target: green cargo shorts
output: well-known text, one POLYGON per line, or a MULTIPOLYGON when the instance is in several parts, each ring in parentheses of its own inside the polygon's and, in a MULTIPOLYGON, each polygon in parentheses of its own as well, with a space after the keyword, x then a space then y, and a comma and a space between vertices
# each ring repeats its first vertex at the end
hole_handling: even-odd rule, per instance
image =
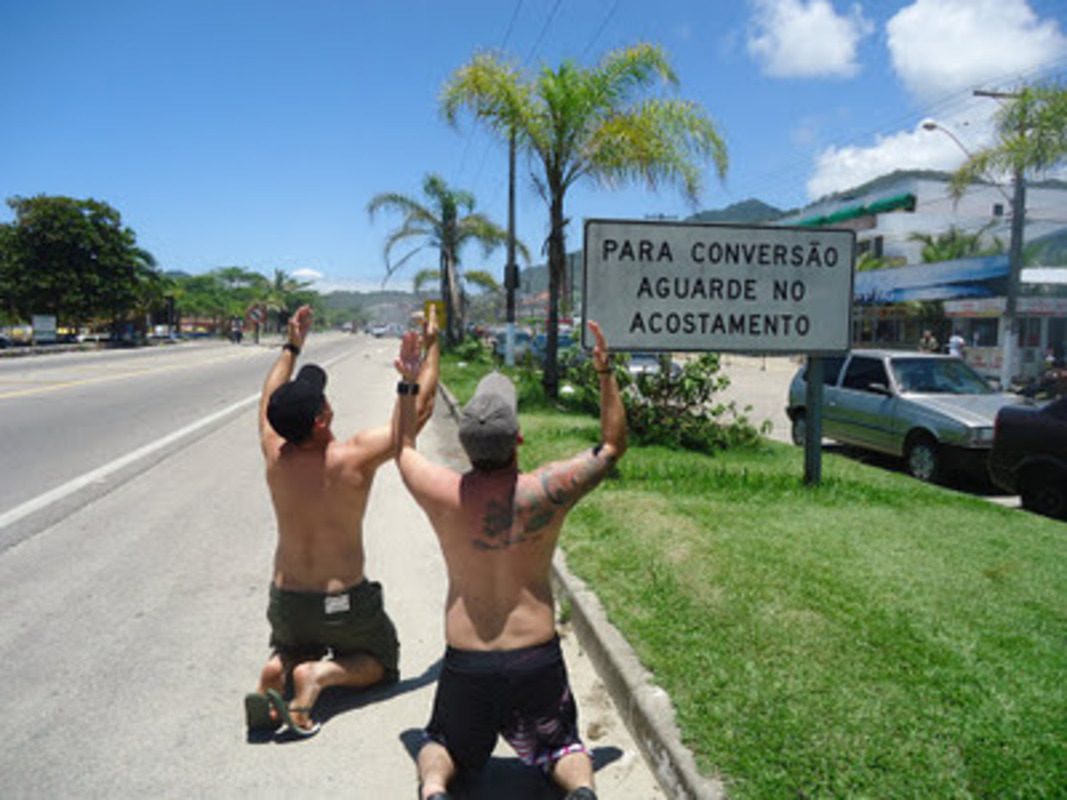
POLYGON ((327 593, 285 590, 271 585, 269 606, 267 616, 271 626, 270 646, 279 653, 306 659, 320 659, 329 652, 335 657, 365 653, 377 660, 385 670, 385 681, 395 681, 398 677, 399 644, 395 628, 384 609, 380 583, 366 580, 343 592, 327 593))

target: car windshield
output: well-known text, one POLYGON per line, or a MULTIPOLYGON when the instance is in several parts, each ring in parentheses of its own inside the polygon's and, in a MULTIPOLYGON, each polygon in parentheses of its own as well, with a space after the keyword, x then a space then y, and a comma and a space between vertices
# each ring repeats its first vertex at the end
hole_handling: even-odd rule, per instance
POLYGON ((891 361, 894 376, 902 391, 908 393, 948 394, 958 395, 991 394, 995 392, 982 377, 963 361, 951 358, 896 358, 891 361))

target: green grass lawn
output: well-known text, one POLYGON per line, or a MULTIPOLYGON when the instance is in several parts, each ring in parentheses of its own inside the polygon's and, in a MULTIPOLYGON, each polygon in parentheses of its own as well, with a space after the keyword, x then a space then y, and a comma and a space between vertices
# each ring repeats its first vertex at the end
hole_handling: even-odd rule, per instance
MULTIPOLYGON (((630 448, 616 474, 580 504, 568 519, 562 540, 569 567, 595 591, 613 621, 673 701, 683 736, 704 772, 721 777, 733 798, 838 797, 1067 797, 1067 526, 826 453, 821 486, 804 486, 802 450, 769 442, 760 448, 707 456, 652 447, 630 448)), ((520 415, 525 441, 519 452, 524 466, 572 454, 598 440, 597 420, 542 409, 520 415)), ((473 388, 472 368, 446 363, 442 379, 463 400, 473 388)))

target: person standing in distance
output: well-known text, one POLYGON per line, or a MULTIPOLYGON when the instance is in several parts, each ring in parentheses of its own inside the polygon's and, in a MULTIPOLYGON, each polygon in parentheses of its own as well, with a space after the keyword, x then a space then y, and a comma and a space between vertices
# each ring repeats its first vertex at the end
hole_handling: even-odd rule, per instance
MULTIPOLYGON (((395 629, 384 609, 381 586, 364 575, 363 520, 376 471, 395 455, 395 423, 366 429, 341 442, 332 433, 333 410, 325 394, 327 375, 321 367, 308 363, 290 380, 312 323, 311 308, 303 306, 289 319, 286 343, 264 382, 259 409, 259 432, 269 488, 277 522, 277 539, 268 613, 272 654, 263 668, 257 691, 245 696, 246 722, 250 729, 276 729, 283 722, 294 735, 311 736, 319 729, 309 715, 322 689, 331 686, 363 687, 397 679, 399 646, 395 629), (291 678, 293 693, 291 704, 282 696, 291 678)), ((427 348, 418 380, 425 390, 412 410, 414 427, 421 429, 432 413, 438 375, 439 349, 435 317, 431 315, 421 341, 415 335, 414 346, 427 348)))
POLYGON ((554 600, 549 577, 552 558, 567 513, 611 471, 626 450, 627 429, 625 412, 609 361, 607 343, 597 322, 588 323, 596 342, 592 354, 601 392, 601 443, 567 460, 547 463, 530 472, 519 471, 516 446, 521 442, 514 384, 497 371, 483 378, 459 419, 459 439, 472 465, 465 474, 431 462, 416 449, 418 413, 415 401, 422 390, 418 341, 410 334, 402 341, 399 359, 397 464, 406 486, 429 519, 439 541, 449 578, 444 622, 447 647, 425 740, 417 759, 422 799, 445 800, 450 782, 463 770, 478 770, 488 761, 498 735, 503 735, 525 763, 541 767, 573 800, 595 800, 592 762, 579 736, 576 704, 570 689, 555 624, 554 600))

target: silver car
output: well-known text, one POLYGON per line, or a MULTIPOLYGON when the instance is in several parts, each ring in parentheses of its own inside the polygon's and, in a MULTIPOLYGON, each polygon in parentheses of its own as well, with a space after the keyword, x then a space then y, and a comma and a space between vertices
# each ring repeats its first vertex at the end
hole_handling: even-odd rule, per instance
MULTIPOLYGON (((924 481, 935 481, 954 471, 965 471, 984 476, 993 437, 994 417, 1002 406, 1022 403, 1020 396, 995 391, 980 375, 958 357, 905 351, 854 350, 844 357, 823 358, 822 436, 842 443, 903 458, 910 475, 924 481)), ((793 443, 803 446, 809 415, 806 406, 806 365, 792 378, 786 411, 792 422, 793 443)))

